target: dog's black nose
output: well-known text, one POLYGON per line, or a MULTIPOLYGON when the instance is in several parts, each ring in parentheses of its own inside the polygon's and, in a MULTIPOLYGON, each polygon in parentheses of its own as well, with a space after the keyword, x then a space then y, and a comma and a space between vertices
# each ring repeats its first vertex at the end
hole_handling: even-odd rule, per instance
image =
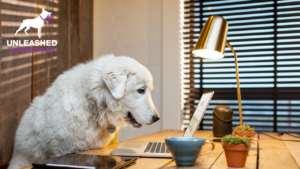
POLYGON ((157 116, 155 115, 152 117, 153 121, 154 122, 158 121, 160 118, 157 116))

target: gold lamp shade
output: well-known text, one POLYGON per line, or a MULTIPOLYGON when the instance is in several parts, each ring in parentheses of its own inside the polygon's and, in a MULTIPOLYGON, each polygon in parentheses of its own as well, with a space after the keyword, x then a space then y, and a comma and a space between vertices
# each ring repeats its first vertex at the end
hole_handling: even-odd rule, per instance
POLYGON ((204 58, 211 59, 219 59, 224 57, 224 52, 227 34, 228 28, 228 24, 227 20, 220 16, 212 16, 210 17, 209 17, 204 26, 201 32, 197 43, 192 53, 197 56, 204 58))

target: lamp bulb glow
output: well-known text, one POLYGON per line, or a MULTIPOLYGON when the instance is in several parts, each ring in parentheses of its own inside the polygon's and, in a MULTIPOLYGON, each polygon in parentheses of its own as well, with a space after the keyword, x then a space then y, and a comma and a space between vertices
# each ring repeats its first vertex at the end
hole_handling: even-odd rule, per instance
POLYGON ((192 53, 197 56, 207 59, 219 59, 224 57, 225 56, 221 53, 213 50, 207 49, 200 49, 198 50, 193 50, 192 53))

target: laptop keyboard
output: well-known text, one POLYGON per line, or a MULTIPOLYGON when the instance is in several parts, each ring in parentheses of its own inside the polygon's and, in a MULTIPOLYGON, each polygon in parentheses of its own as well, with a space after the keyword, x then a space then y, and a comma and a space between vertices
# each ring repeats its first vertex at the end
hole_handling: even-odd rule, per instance
POLYGON ((149 142, 147 146, 144 151, 144 153, 169 153, 168 149, 166 147, 164 142, 149 142))

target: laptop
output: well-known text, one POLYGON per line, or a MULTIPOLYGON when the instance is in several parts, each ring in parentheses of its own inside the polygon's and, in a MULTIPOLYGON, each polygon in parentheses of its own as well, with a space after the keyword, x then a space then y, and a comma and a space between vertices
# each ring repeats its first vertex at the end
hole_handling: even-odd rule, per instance
MULTIPOLYGON (((150 157, 164 157, 171 158, 172 156, 170 152, 168 150, 165 144, 165 142, 145 141, 124 141, 123 143, 111 152, 111 155, 118 156, 129 156, 150 157)), ((193 137, 198 127, 211 100, 214 93, 214 91, 210 92, 208 92, 203 94, 199 102, 196 110, 187 128, 183 137, 193 137)))

